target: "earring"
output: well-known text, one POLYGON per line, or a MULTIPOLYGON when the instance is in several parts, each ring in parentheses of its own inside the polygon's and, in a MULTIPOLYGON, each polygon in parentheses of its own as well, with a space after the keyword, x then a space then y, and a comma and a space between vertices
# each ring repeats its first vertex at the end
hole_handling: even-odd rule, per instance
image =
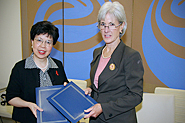
POLYGON ((121 30, 120 33, 121 35, 123 32, 123 30, 121 30))
POLYGON ((33 46, 30 47, 33 48, 33 46))

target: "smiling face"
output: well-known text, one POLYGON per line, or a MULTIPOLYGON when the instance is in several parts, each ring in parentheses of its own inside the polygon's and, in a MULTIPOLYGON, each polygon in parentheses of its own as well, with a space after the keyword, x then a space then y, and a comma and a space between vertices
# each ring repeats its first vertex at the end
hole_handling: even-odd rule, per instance
POLYGON ((103 30, 102 28, 101 31, 102 37, 106 44, 116 44, 120 41, 119 36, 119 35, 123 28, 124 24, 124 23, 120 25, 118 24, 120 24, 114 16, 108 13, 107 13, 105 17, 105 20, 101 20, 100 25, 103 24, 105 25, 103 26, 106 26, 103 30), (107 26, 115 26, 113 27, 117 26, 116 27, 115 29, 109 29, 107 26))
POLYGON ((47 57, 51 52, 53 45, 53 43, 49 44, 51 42, 53 42, 53 38, 50 36, 47 35, 49 34, 38 34, 40 35, 36 35, 34 39, 35 40, 32 40, 33 51, 34 53, 34 57, 38 59, 46 59, 47 57))

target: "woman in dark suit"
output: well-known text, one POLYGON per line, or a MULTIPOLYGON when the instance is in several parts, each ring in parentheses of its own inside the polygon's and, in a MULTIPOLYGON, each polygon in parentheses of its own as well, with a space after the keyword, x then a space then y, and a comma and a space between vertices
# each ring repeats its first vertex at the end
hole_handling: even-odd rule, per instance
POLYGON ((140 54, 133 49, 125 45, 121 39, 125 32, 127 27, 126 17, 124 9, 122 5, 118 2, 105 2, 103 6, 100 8, 98 16, 98 26, 101 32, 103 39, 106 43, 105 46, 95 49, 93 55, 93 59, 91 63, 91 70, 90 74, 91 86, 85 90, 85 94, 91 95, 98 103, 89 109, 85 110, 85 112, 91 112, 83 118, 90 118, 90 123, 104 123, 102 122, 111 123, 137 123, 135 107, 142 101, 143 89, 143 77, 144 71, 140 54))
POLYGON ((54 26, 51 22, 45 21, 41 21, 32 26, 30 33, 31 40, 32 44, 32 50, 33 52, 30 57, 16 63, 11 73, 9 83, 6 92, 6 98, 9 104, 13 105, 14 107, 12 117, 13 120, 18 121, 22 123, 35 123, 37 122, 36 118, 37 116, 36 112, 37 110, 42 111, 44 111, 36 105, 36 101, 35 88, 38 87, 57 85, 65 84, 65 86, 68 82, 63 66, 61 61, 55 59, 50 57, 49 55, 51 52, 53 45, 55 45, 57 41, 59 36, 59 32, 57 27, 54 26))

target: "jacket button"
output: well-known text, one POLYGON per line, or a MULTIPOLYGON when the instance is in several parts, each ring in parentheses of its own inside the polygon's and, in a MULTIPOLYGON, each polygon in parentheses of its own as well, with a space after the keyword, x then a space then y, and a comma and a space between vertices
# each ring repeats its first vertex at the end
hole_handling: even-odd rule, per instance
POLYGON ((109 117, 112 117, 112 114, 109 114, 109 117))

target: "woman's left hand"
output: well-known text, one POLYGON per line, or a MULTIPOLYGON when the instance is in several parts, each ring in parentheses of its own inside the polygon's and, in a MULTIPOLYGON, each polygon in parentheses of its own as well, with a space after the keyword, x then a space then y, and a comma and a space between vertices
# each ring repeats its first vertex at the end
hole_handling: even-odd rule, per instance
POLYGON ((100 114, 102 113, 102 108, 100 103, 96 104, 88 109, 83 111, 86 112, 91 112, 85 116, 84 117, 84 118, 95 117, 95 118, 100 114))
POLYGON ((69 83, 66 82, 65 81, 63 85, 65 86, 69 83))

